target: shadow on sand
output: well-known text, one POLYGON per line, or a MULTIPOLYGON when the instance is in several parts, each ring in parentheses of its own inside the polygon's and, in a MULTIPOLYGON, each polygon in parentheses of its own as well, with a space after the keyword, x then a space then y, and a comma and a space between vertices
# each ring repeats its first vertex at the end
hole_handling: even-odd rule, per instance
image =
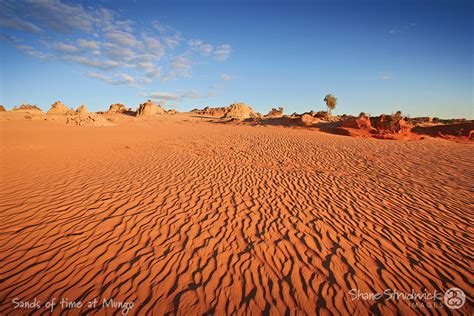
POLYGON ((340 128, 340 122, 320 122, 310 126, 306 126, 302 123, 300 118, 296 117, 285 117, 274 118, 270 118, 254 119, 251 118, 242 120, 232 119, 227 119, 212 117, 206 117, 213 120, 208 121, 215 124, 235 124, 239 125, 260 126, 277 126, 300 129, 311 130, 315 130, 323 132, 332 134, 349 136, 350 134, 345 130, 340 128))

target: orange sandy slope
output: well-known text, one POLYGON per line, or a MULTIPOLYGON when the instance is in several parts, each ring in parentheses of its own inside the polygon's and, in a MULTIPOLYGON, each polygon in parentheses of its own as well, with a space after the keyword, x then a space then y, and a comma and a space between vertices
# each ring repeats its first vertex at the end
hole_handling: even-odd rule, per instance
MULTIPOLYGON (((243 313, 247 314, 300 312, 310 314, 427 313, 426 307, 413 308, 408 301, 374 301, 352 300, 348 291, 379 292, 389 288, 402 292, 444 290, 457 286, 472 298, 473 238, 472 234, 474 166, 474 146, 435 139, 419 141, 389 141, 345 137, 316 131, 278 127, 217 124, 185 114, 147 119, 134 118, 111 127, 86 127, 65 125, 60 122, 11 118, 0 120, 1 144, 0 229, 0 315, 33 312, 13 308, 12 299, 37 299, 43 302, 56 298, 85 302, 113 298, 117 301, 135 302, 130 314, 163 314, 168 312, 189 315, 211 312, 218 314, 243 313)), ((68 310, 71 315, 90 310, 99 314, 120 312, 97 307, 68 310)), ((454 312, 468 313, 473 307, 470 297, 462 309, 454 312)), ((431 310, 434 314, 447 313, 446 306, 431 310)), ((55 314, 65 312, 57 307, 55 314)))

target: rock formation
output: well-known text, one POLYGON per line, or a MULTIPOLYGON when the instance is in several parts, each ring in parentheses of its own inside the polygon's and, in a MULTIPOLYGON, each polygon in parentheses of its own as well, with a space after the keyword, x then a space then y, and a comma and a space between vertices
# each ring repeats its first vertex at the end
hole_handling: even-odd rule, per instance
POLYGON ((373 127, 379 131, 379 133, 409 133, 414 126, 403 118, 400 111, 395 114, 389 115, 382 115, 375 117, 370 118, 370 121, 373 127))
POLYGON ((251 107, 243 103, 235 103, 231 105, 229 110, 223 117, 225 118, 229 118, 241 120, 245 119, 258 117, 258 115, 253 111, 251 107))
POLYGON ((313 126, 316 124, 321 122, 322 121, 318 118, 312 116, 308 114, 304 114, 300 117, 301 125, 306 126, 313 126))
POLYGON ((206 107, 205 108, 201 110, 197 109, 194 109, 192 112, 197 114, 200 115, 208 116, 223 117, 230 111, 230 107, 218 107, 214 108, 206 107))
POLYGON ((88 113, 87 109, 85 105, 83 105, 79 106, 76 110, 76 113, 81 115, 86 114, 88 113))
POLYGON ((64 115, 73 114, 76 112, 64 105, 61 101, 58 101, 53 104, 52 105, 50 109, 47 113, 48 114, 59 114, 64 115))
POLYGON ((16 112, 20 112, 37 113, 43 113, 43 111, 38 107, 36 105, 22 104, 22 105, 14 107, 12 110, 12 111, 16 112))
POLYGON ((163 108, 159 105, 155 105, 151 100, 148 100, 148 101, 140 105, 137 111, 137 116, 150 116, 160 114, 164 114, 165 112, 163 108))
POLYGON ((109 109, 108 109, 107 113, 123 113, 127 112, 127 107, 126 109, 125 105, 117 103, 118 104, 114 104, 110 105, 109 109))
POLYGON ((283 116, 284 111, 283 107, 279 107, 278 109, 274 108, 272 108, 270 112, 268 114, 264 115, 264 118, 278 118, 283 116))
POLYGON ((371 121, 368 116, 367 116, 363 113, 362 113, 357 117, 351 117, 341 122, 341 127, 357 129, 361 129, 369 131, 371 131, 374 129, 371 124, 371 121))
POLYGON ((6 111, 3 105, 0 105, 0 112, 6 111))
POLYGON ((345 131, 347 135, 366 137, 372 137, 382 139, 419 139, 419 137, 411 132, 413 125, 405 120, 401 115, 401 111, 395 114, 389 115, 381 115, 377 117, 369 117, 362 113, 356 118, 352 117, 348 118, 340 123, 339 131, 345 131))
POLYGON ((314 117, 319 118, 324 120, 328 120, 332 117, 331 116, 327 111, 321 111, 315 112, 311 111, 311 115, 314 117))

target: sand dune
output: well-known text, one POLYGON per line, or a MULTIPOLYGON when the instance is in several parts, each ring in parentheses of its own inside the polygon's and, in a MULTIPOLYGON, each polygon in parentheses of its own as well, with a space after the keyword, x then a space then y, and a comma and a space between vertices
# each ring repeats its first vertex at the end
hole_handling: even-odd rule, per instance
MULTIPOLYGON (((46 310, 13 309, 12 299, 38 299, 44 302, 56 298, 85 302, 103 298, 134 303, 130 315, 177 313, 183 315, 214 314, 328 314, 345 315, 429 313, 437 314, 473 312, 471 299, 461 310, 414 307, 407 301, 374 301, 352 300, 348 291, 375 292, 390 288, 401 292, 445 290, 457 286, 472 298, 473 241, 472 236, 474 166, 472 145, 433 139, 409 142, 351 138, 316 131, 278 127, 217 124, 185 114, 152 118, 134 118, 129 123, 105 128, 73 126, 38 120, 5 120, 0 122, 1 141, 0 230, 0 313, 41 314, 46 310)), ((102 307, 65 310, 56 309, 54 313, 105 312, 102 307)), ((109 309, 108 314, 119 313, 121 309, 109 309)))

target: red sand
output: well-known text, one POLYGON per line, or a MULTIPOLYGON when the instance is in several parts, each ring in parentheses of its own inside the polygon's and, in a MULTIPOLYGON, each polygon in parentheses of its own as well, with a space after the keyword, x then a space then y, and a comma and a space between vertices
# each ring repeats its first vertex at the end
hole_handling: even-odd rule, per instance
MULTIPOLYGON (((120 115, 115 118, 117 125, 108 127, 65 125, 62 119, 51 121, 35 116, 26 121, 23 113, 0 113, 1 167, 0 202, 0 314, 18 313, 11 302, 13 298, 48 300, 60 298, 83 302, 113 298, 117 301, 133 302, 132 315, 173 313, 195 315, 209 312, 217 314, 283 314, 288 313, 365 315, 369 313, 393 314, 428 313, 424 308, 415 309, 408 301, 380 301, 352 300, 349 291, 376 292, 391 288, 400 292, 445 291, 451 287, 460 287, 472 298, 472 281, 474 150, 473 145, 428 138, 422 141, 390 141, 344 137, 307 129, 293 129, 280 127, 219 124, 185 114, 138 118, 120 115)), ((466 314, 473 311, 471 300, 459 312, 466 314)), ((447 314, 446 306, 429 312, 447 314)), ((98 307, 92 310, 102 315, 105 311, 98 307)))

